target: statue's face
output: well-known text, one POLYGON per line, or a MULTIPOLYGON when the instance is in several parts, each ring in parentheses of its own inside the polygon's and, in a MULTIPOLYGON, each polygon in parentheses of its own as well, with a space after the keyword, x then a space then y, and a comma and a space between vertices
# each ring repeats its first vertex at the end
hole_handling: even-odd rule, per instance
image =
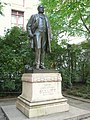
POLYGON ((38 9, 39 13, 44 13, 44 7, 43 6, 39 6, 38 9))

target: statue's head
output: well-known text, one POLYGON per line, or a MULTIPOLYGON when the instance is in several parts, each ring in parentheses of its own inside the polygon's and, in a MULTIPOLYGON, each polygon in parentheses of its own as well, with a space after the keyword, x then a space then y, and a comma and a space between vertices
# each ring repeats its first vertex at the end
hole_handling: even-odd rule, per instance
POLYGON ((39 5, 38 8, 38 12, 40 13, 44 13, 44 6, 43 5, 39 5))

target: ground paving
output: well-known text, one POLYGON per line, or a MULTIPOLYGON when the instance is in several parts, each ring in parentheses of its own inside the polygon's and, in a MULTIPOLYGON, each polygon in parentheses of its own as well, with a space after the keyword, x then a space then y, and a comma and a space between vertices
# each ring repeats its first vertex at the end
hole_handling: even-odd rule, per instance
MULTIPOLYGON (((73 106, 79 108, 86 110, 89 110, 90 112, 90 103, 89 102, 85 102, 77 99, 73 99, 69 97, 68 99, 68 103, 73 106)), ((16 99, 9 99, 5 100, 0 100, 0 106, 13 105, 15 105, 16 99)), ((6 119, 0 107, 0 120, 6 120, 6 119)), ((90 120, 90 116, 89 118, 83 120, 90 120)))
POLYGON ((86 110, 90 110, 90 103, 79 101, 81 100, 77 100, 70 98, 68 98, 68 103, 73 106, 79 108, 86 110))

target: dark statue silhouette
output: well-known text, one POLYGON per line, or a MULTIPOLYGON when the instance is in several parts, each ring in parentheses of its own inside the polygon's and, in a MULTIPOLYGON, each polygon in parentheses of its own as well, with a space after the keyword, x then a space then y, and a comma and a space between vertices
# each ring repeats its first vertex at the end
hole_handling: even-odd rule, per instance
POLYGON ((34 67, 36 69, 44 69, 45 67, 44 65, 45 53, 50 52, 51 52, 51 44, 50 46, 51 40, 51 31, 49 22, 47 17, 44 13, 44 7, 41 5, 39 5, 38 8, 38 14, 35 14, 31 16, 28 22, 26 28, 27 26, 27 31, 30 42, 30 47, 34 50, 35 54, 35 59, 33 68, 34 67))

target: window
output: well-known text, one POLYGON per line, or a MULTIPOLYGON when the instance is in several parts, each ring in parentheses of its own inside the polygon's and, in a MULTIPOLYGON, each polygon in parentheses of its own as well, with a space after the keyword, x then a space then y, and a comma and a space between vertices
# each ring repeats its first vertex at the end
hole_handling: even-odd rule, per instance
POLYGON ((24 12, 12 10, 11 21, 11 26, 14 27, 12 26, 24 27, 24 12))

